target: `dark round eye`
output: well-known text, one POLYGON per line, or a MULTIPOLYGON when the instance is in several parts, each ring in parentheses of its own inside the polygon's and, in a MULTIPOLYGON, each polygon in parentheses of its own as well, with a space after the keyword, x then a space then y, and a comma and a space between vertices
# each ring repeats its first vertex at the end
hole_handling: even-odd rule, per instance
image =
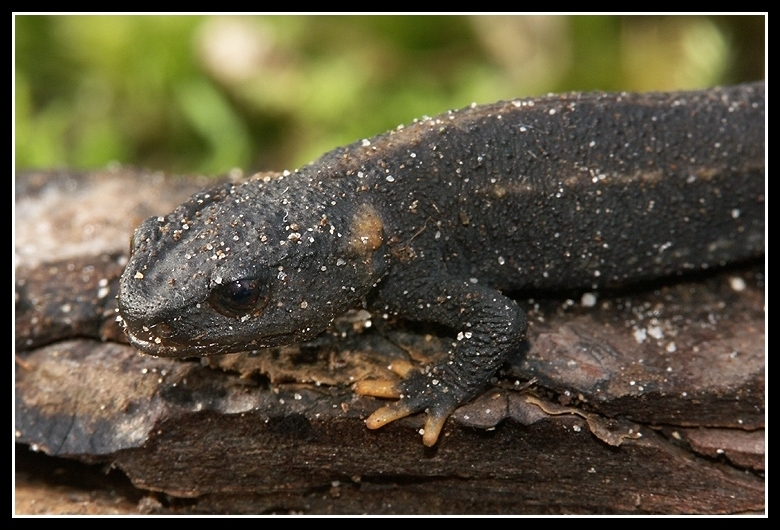
POLYGON ((267 282, 262 278, 245 278, 224 283, 211 290, 208 301, 212 308, 221 314, 232 317, 240 317, 250 314, 257 314, 263 310, 269 301, 269 291, 267 282))

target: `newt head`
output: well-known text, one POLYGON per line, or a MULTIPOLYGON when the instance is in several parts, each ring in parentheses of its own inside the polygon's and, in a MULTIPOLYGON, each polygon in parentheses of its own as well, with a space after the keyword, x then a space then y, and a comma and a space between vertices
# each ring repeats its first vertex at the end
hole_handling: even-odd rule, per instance
POLYGON ((131 256, 120 281, 119 310, 130 344, 147 353, 159 356, 195 356, 235 352, 299 342, 322 332, 334 318, 356 306, 385 273, 386 260, 382 220, 371 207, 356 202, 354 196, 343 200, 322 194, 317 184, 298 175, 294 183, 288 178, 253 180, 237 185, 226 185, 195 195, 167 216, 146 219, 136 231, 131 242, 131 256))

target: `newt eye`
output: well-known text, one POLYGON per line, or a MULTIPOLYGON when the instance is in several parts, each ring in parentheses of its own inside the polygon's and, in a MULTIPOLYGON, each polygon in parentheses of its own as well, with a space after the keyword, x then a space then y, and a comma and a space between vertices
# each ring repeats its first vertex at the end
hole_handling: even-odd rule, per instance
POLYGON ((245 278, 224 283, 212 289, 207 302, 220 314, 231 317, 241 317, 248 314, 259 314, 266 306, 270 298, 268 285, 264 278, 245 278))

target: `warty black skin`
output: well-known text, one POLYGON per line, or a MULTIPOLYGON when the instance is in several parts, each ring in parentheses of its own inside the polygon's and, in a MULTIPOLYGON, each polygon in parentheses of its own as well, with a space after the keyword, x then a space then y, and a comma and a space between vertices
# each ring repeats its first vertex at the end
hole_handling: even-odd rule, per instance
POLYGON ((761 255, 765 245, 765 88, 761 83, 705 91, 662 94, 572 94, 504 102, 449 112, 331 152, 294 173, 256 179, 199 193, 165 217, 147 219, 134 233, 131 257, 120 283, 119 306, 131 344, 152 355, 181 357, 227 353, 298 342, 319 334, 338 316, 355 307, 443 324, 458 337, 446 360, 422 373, 413 373, 387 394, 365 385, 362 392, 402 397, 368 419, 372 428, 425 408, 428 415, 424 443, 434 444, 447 415, 481 390, 524 336, 527 322, 523 310, 501 292, 535 289, 595 289, 695 270, 761 255))

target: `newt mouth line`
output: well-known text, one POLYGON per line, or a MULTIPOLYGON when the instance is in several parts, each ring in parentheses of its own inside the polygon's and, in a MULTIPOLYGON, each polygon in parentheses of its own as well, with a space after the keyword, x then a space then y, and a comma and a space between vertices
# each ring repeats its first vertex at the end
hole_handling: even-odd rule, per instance
POLYGON ((128 329, 126 334, 131 346, 146 354, 158 357, 178 357, 219 355, 272 347, 289 344, 292 342, 288 334, 282 334, 265 337, 264 343, 245 344, 240 350, 233 347, 236 343, 224 344, 216 343, 204 344, 195 342, 191 343, 168 343, 162 338, 150 335, 151 340, 140 338, 128 329))

